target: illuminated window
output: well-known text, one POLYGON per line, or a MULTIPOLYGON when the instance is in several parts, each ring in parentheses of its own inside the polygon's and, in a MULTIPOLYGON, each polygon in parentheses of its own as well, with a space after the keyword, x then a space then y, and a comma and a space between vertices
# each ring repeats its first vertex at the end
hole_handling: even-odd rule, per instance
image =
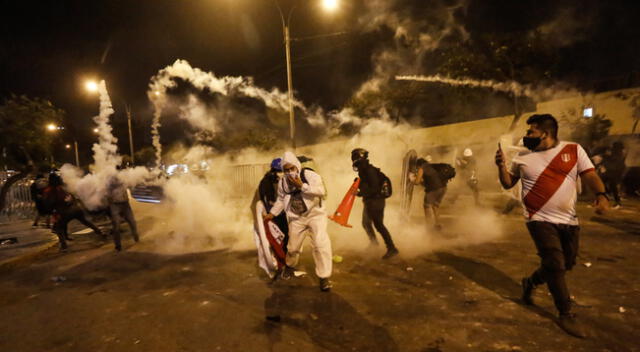
POLYGON ((585 118, 589 118, 593 117, 593 109, 592 107, 588 107, 583 109, 583 117, 585 118))

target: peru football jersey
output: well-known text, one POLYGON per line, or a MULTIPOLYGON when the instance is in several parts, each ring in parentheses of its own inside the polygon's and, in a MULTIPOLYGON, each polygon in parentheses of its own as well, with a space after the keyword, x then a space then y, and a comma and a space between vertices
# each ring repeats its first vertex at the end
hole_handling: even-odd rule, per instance
POLYGON ((557 146, 547 150, 535 152, 526 150, 520 153, 512 160, 510 170, 511 174, 520 178, 522 185, 522 203, 527 221, 542 221, 560 224, 577 225, 578 221, 575 208, 577 197, 577 179, 579 175, 595 169, 587 154, 579 144, 567 142, 559 142, 557 146))

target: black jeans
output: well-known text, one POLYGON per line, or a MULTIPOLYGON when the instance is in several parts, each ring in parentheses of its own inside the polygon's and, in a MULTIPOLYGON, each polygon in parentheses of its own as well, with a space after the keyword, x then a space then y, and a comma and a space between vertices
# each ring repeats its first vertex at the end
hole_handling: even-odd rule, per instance
POLYGON ((560 314, 568 314, 571 308, 569 291, 565 279, 565 274, 567 270, 571 270, 575 264, 579 246, 579 226, 555 224, 547 222, 535 221, 527 223, 527 227, 534 242, 541 260, 541 265, 530 277, 531 282, 535 285, 547 284, 549 290, 553 297, 555 305, 560 314))
POLYGON ((68 238, 68 223, 75 219, 82 223, 84 225, 92 229, 97 235, 102 235, 101 231, 98 227, 85 217, 84 211, 78 206, 74 205, 70 207, 65 209, 59 209, 60 219, 55 223, 53 228, 53 232, 58 236, 61 248, 67 248, 66 241, 67 236, 68 238))
POLYGON ((374 228, 379 232, 383 239, 388 250, 395 249, 395 246, 388 230, 383 223, 384 218, 385 198, 372 198, 370 199, 363 199, 364 206, 363 213, 362 224, 368 236, 372 242, 377 243, 377 240, 375 235, 374 228))

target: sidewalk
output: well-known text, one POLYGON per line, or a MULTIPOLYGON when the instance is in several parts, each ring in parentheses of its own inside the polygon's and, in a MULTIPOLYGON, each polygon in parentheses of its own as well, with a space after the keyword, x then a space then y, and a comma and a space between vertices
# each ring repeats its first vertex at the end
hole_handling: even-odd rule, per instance
MULTIPOLYGON (((51 228, 39 227, 35 228, 31 226, 33 220, 18 220, 10 223, 0 223, 0 271, 12 267, 21 263, 26 263, 36 259, 43 255, 50 250, 57 250, 58 246, 58 239, 56 235, 51 232, 51 228), (12 243, 14 238, 17 242, 12 243)), ((77 235, 93 233, 91 229, 86 228, 75 220, 69 224, 69 231, 70 235, 77 235)), ((96 225, 105 231, 107 223, 96 222, 96 225)))
POLYGON ((42 227, 35 228, 31 226, 33 220, 18 220, 13 222, 0 224, 0 269, 25 260, 36 257, 47 250, 56 246, 58 242, 56 234, 51 233, 50 229, 42 227), (16 243, 11 243, 6 239, 15 239, 16 243))

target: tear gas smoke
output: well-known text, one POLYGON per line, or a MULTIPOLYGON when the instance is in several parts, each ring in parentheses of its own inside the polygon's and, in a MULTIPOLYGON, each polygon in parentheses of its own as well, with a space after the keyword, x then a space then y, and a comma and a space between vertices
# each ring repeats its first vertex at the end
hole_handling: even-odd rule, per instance
POLYGON ((492 80, 476 80, 468 78, 458 79, 451 78, 438 75, 426 76, 410 75, 412 76, 395 76, 396 80, 413 81, 440 83, 456 86, 464 86, 478 88, 487 88, 495 91, 512 94, 518 96, 527 96, 539 102, 552 97, 573 96, 580 94, 578 91, 565 88, 560 88, 560 84, 556 87, 535 87, 531 85, 525 85, 512 81, 500 82, 492 80))
MULTIPOLYGON (((152 125, 152 135, 153 145, 156 150, 156 162, 160 163, 162 146, 160 142, 159 130, 162 113, 167 104, 167 91, 177 86, 176 79, 182 79, 192 84, 196 89, 203 90, 207 89, 212 93, 220 94, 229 97, 249 97, 261 101, 269 108, 285 112, 289 109, 287 94, 281 92, 277 89, 268 90, 255 86, 252 78, 224 76, 219 78, 211 72, 206 72, 198 68, 192 67, 187 61, 178 59, 172 64, 159 71, 150 81, 148 95, 154 106, 154 113, 152 125)), ((201 119, 205 114, 192 114, 186 113, 181 116, 187 119, 194 118, 190 121, 198 127, 206 127, 214 123, 212 129, 216 132, 215 116, 208 117, 205 121, 201 119)), ((298 101, 294 101, 294 106, 306 112, 305 106, 298 101)))
POLYGON ((62 177, 70 192, 77 196, 89 210, 95 210, 106 206, 107 189, 112 177, 116 177, 128 186, 132 187, 146 179, 152 176, 146 168, 139 167, 118 172, 116 168, 122 161, 122 157, 118 154, 117 145, 117 138, 113 136, 109 118, 114 112, 104 79, 98 85, 100 104, 99 114, 93 118, 97 125, 98 142, 93 145, 92 149, 94 153, 94 163, 91 167, 91 173, 84 175, 83 171, 70 164, 63 165, 60 171, 62 177))

